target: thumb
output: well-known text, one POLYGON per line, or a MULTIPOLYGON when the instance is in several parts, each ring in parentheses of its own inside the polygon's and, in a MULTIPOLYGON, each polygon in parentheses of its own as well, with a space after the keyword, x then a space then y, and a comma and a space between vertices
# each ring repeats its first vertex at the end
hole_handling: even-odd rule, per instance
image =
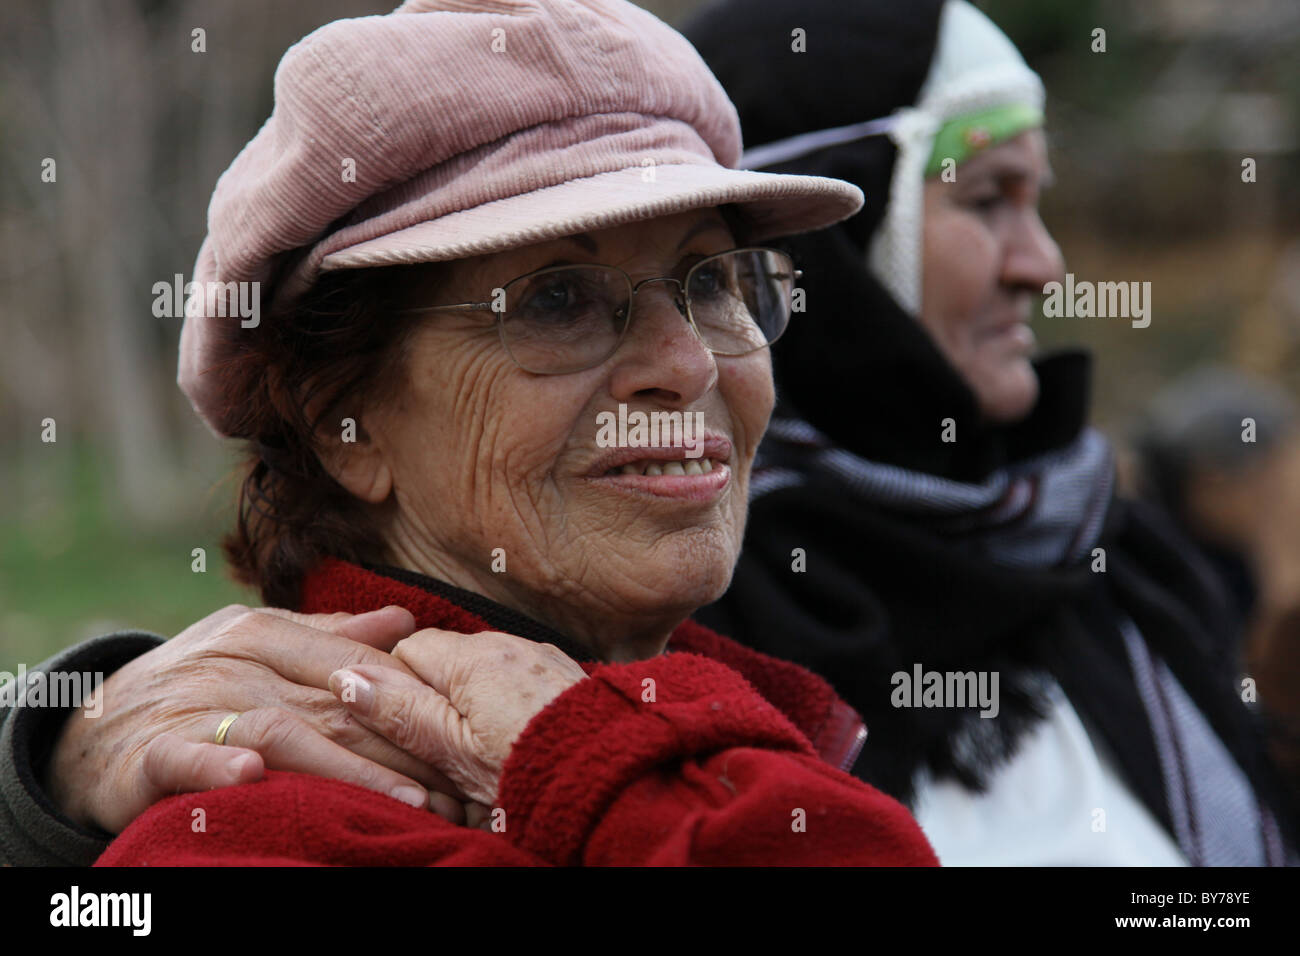
MULTIPOLYGON (((194 743, 174 733, 163 733, 147 745, 142 757, 142 777, 137 783, 138 813, 164 797, 179 793, 200 791, 254 782, 262 778, 264 767, 262 757, 256 751, 211 743, 194 743)), ((120 821, 123 829, 131 818, 120 821)))
POLYGON ((416 622, 413 614, 400 606, 391 605, 381 609, 356 615, 341 612, 326 614, 305 614, 278 608, 260 608, 259 612, 274 615, 305 626, 335 634, 388 653, 399 642, 416 630, 416 622))

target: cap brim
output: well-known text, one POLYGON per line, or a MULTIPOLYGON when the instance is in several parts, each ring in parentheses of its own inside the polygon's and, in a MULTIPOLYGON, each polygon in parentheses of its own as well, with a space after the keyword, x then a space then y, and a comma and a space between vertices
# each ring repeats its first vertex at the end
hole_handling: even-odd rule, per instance
POLYGON ((620 170, 574 180, 456 212, 347 247, 324 256, 319 269, 326 271, 452 260, 506 250, 566 236, 713 206, 735 203, 750 232, 745 241, 757 242, 823 228, 853 215, 864 203, 860 189, 846 182, 821 177, 759 173, 709 165, 675 164, 620 170))

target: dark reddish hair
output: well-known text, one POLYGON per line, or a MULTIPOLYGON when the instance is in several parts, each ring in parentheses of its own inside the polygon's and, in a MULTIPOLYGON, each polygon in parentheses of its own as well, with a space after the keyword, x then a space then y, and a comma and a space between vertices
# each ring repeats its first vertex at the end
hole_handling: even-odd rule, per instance
POLYGON ((354 561, 378 560, 380 544, 370 508, 342 487, 321 464, 322 436, 340 428, 340 415, 357 419, 357 438, 365 438, 359 421, 362 411, 391 399, 406 382, 405 350, 411 333, 429 314, 400 311, 417 283, 424 296, 432 295, 439 264, 330 272, 290 308, 269 314, 255 329, 226 325, 233 357, 224 369, 223 388, 232 433, 247 439, 246 457, 236 474, 241 476, 236 527, 221 542, 235 580, 257 589, 266 605, 297 608, 303 577, 326 555, 354 561))

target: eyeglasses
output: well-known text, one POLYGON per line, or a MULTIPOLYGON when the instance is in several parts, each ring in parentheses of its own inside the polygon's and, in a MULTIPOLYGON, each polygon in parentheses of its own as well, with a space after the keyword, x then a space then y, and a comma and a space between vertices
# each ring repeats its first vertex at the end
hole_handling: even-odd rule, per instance
POLYGON ((772 345, 786 329, 791 315, 794 283, 801 275, 788 255, 777 250, 754 247, 727 251, 704 258, 692 265, 681 279, 669 276, 650 278, 634 283, 628 274, 615 266, 589 264, 552 266, 515 278, 493 292, 492 301, 418 307, 403 312, 446 311, 494 311, 503 346, 515 363, 530 373, 552 375, 582 371, 600 365, 614 354, 627 334, 634 296, 649 283, 669 283, 676 286, 673 296, 675 306, 707 349, 718 356, 741 356, 772 345))

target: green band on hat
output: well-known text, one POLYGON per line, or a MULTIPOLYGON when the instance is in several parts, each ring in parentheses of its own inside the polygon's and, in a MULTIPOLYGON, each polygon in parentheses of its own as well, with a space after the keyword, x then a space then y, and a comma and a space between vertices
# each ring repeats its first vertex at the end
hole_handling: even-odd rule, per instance
POLYGON ((944 124, 935 136, 933 149, 925 170, 926 177, 938 174, 942 168, 944 160, 950 158, 960 164, 988 147, 1006 140, 1028 129, 1040 127, 1044 119, 1041 109, 1025 104, 1010 104, 957 117, 944 124))

